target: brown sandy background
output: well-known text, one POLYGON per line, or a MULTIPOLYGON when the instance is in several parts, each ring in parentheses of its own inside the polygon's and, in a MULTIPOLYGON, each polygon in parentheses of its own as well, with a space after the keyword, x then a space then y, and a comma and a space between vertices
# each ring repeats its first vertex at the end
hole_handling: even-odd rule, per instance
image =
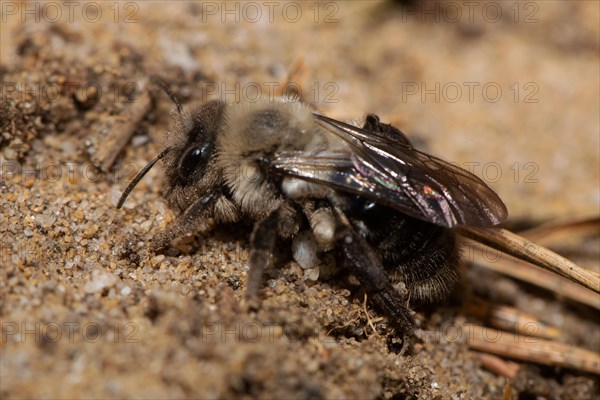
MULTIPOLYGON (((291 66, 301 59, 307 70, 302 95, 331 117, 353 120, 373 111, 402 129, 427 151, 470 168, 489 183, 507 203, 512 223, 550 220, 598 214, 600 199, 599 61, 600 7, 596 1, 474 2, 470 10, 463 2, 429 2, 412 11, 390 1, 254 3, 256 7, 234 2, 83 2, 70 9, 63 3, 1 1, 0 64, 2 87, 0 110, 0 236, 1 240, 0 315, 2 322, 0 393, 3 398, 239 397, 318 398, 500 398, 506 380, 487 371, 469 356, 464 340, 416 340, 404 356, 384 320, 370 309, 378 334, 371 332, 359 290, 345 284, 307 280, 296 263, 288 262, 267 277, 260 310, 249 314, 243 307, 248 232, 231 227, 183 240, 163 255, 146 255, 144 242, 175 218, 160 196, 161 167, 152 170, 128 200, 124 210, 115 210, 116 200, 134 173, 155 156, 173 104, 147 82, 153 73, 164 77, 184 103, 206 99, 206 92, 217 87, 226 100, 250 97, 285 80, 291 66), (107 171, 96 169, 113 131, 127 128, 134 136, 107 171), (127 122, 148 101, 142 120, 130 127, 127 122)), ((552 300, 546 293, 526 294, 532 288, 523 287, 517 304, 528 304, 537 316, 553 315, 573 343, 599 351, 598 326, 574 308, 552 300)), ((598 379, 574 371, 551 371, 546 382, 550 394, 585 399, 598 379)), ((417 315, 426 330, 469 318, 453 304, 417 315)), ((587 257, 584 267, 598 268, 597 259, 587 257)), ((584 245, 597 255, 598 239, 584 245)))

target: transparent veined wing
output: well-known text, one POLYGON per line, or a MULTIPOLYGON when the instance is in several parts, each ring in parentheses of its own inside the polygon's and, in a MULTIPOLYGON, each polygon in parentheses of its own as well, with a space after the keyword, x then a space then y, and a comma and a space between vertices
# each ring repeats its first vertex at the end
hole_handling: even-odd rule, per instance
POLYGON ((441 226, 452 227, 460 225, 486 227, 497 225, 507 217, 507 209, 499 196, 477 176, 457 166, 394 140, 388 135, 384 136, 316 113, 316 119, 323 129, 338 137, 348 144, 349 151, 308 154, 301 152, 284 152, 276 154, 271 161, 271 167, 283 174, 316 183, 323 184, 341 191, 357 194, 416 218, 428 221, 441 226))

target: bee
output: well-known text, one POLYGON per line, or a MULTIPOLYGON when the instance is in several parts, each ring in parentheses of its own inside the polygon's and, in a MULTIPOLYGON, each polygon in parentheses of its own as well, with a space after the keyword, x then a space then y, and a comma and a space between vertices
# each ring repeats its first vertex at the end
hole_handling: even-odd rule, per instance
POLYGON ((457 281, 460 250, 453 228, 458 226, 489 227, 499 224, 507 217, 507 209, 496 193, 472 173, 414 148, 404 133, 372 114, 359 126, 329 118, 294 98, 284 97, 254 102, 229 103, 213 100, 184 108, 166 86, 161 84, 176 106, 164 143, 164 150, 137 175, 122 194, 116 207, 121 208, 128 195, 148 171, 160 160, 164 162, 166 179, 163 195, 178 215, 176 222, 151 238, 150 249, 156 251, 167 246, 171 240, 198 232, 205 221, 211 217, 216 223, 234 223, 249 218, 254 224, 250 240, 246 297, 255 298, 260 288, 264 272, 271 262, 271 255, 278 239, 299 239, 296 248, 307 249, 311 257, 301 257, 301 251, 293 254, 300 264, 316 264, 323 254, 334 254, 340 274, 355 277, 367 294, 369 302, 385 314, 398 333, 407 334, 415 327, 415 321, 407 304, 406 294, 401 294, 395 283, 404 282, 410 301, 429 302, 442 299, 457 281))

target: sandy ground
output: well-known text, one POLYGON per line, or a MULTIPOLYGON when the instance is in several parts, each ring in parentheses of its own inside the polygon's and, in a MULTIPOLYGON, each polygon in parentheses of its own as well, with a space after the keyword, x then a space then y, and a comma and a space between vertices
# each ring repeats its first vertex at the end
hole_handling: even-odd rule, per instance
MULTIPOLYGON (((146 241, 176 217, 159 194, 164 171, 155 167, 131 195, 123 210, 115 209, 116 200, 136 172, 157 154, 173 103, 147 81, 152 74, 164 77, 184 104, 217 95, 232 102, 279 90, 291 66, 301 59, 307 68, 301 95, 331 117, 353 120, 371 112, 401 128, 425 150, 472 170, 497 191, 509 207, 511 224, 520 224, 598 214, 600 203, 600 78, 599 74, 600 6, 595 1, 485 2, 429 2, 414 10, 391 1, 315 2, 120 2, 78 3, 1 1, 0 52, 0 317, 2 324, 0 391, 2 398, 488 398, 501 399, 506 379, 486 370, 471 356, 464 338, 449 341, 441 334, 412 339, 406 350, 377 312, 363 306, 363 292, 347 283, 309 279, 282 247, 280 267, 267 273, 260 309, 249 312, 243 304, 249 227, 225 227, 179 241, 163 254, 146 254, 146 241), (115 132, 127 131, 134 137, 111 154, 115 132)), ((540 317, 551 315, 568 342, 599 352, 600 338, 597 312, 562 300, 535 288, 470 267, 460 288, 445 305, 416 310, 421 329, 440 333, 443 326, 473 319, 459 307, 465 293, 487 286, 491 299, 498 281, 516 288, 514 303, 540 317)), ((526 366, 514 385, 514 398, 590 398, 598 386, 598 377, 567 369, 526 366)), ((577 244, 570 254, 598 271, 599 238, 577 244)))

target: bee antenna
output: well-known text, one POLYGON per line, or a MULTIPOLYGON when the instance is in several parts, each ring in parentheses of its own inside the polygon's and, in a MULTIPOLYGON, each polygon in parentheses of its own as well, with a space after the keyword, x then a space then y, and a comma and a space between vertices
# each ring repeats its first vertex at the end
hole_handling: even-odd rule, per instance
POLYGON ((117 204, 117 209, 121 208, 129 195, 135 187, 148 172, 150 169, 172 149, 171 146, 163 151, 154 159, 147 164, 130 183, 122 194, 117 204))
POLYGON ((183 107, 175 95, 172 91, 169 85, 161 78, 157 76, 152 76, 151 81, 160 87, 170 98, 176 106, 179 114, 182 114, 183 110, 183 107))

